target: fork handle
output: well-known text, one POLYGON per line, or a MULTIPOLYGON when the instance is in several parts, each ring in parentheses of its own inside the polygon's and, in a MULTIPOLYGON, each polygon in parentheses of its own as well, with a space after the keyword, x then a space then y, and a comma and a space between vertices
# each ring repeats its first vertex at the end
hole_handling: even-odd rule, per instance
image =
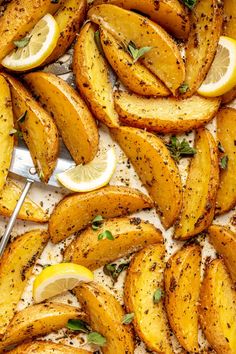
POLYGON ((30 179, 27 179, 26 183, 23 189, 20 197, 10 218, 6 229, 4 233, 0 242, 0 257, 1 257, 6 247, 8 242, 17 217, 25 199, 29 190, 31 186, 34 181, 30 179))

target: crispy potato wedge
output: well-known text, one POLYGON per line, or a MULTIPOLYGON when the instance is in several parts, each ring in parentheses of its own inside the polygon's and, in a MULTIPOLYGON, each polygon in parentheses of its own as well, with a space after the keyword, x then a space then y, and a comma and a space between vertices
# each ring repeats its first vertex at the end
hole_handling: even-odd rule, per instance
POLYGON ((31 275, 34 264, 43 250, 45 245, 49 238, 48 233, 38 230, 33 230, 16 238, 6 249, 0 261, 0 288, 1 292, 0 305, 0 337, 4 334, 10 321, 14 315, 15 308, 20 299, 28 280, 31 275))
POLYGON ((222 104, 227 104, 234 100, 236 97, 236 85, 234 88, 227 92, 223 95, 222 96, 222 104))
POLYGON ((58 133, 56 125, 50 115, 42 108, 21 83, 14 78, 7 74, 3 74, 5 75, 10 86, 11 94, 12 95, 13 109, 15 119, 19 125, 23 135, 23 137, 28 147, 35 166, 42 181, 47 182, 53 172, 57 159, 59 146, 58 133), (24 121, 21 123, 18 119, 27 112, 24 121))
POLYGON ((148 16, 152 20, 157 23, 168 31, 176 37, 182 39, 187 39, 189 33, 190 27, 190 23, 189 19, 188 14, 183 5, 179 1, 175 0, 159 0, 158 2, 154 0, 95 0, 93 5, 99 5, 103 3, 107 3, 122 7, 128 10, 135 10, 139 11, 148 16))
POLYGON ((71 154, 76 164, 86 163, 92 160, 96 155, 98 148, 98 131, 96 123, 87 106, 81 98, 72 87, 69 86, 65 81, 50 73, 38 72, 34 72, 23 76, 35 96, 38 97, 40 102, 49 114, 51 113, 64 142, 71 154))
POLYGON ((196 155, 192 159, 189 170, 186 186, 183 197, 183 208, 175 230, 174 237, 176 239, 187 239, 199 233, 209 226, 213 220, 215 208, 216 195, 219 182, 219 171, 217 149, 216 143, 210 132, 206 129, 199 129, 197 132, 195 142, 196 155))
POLYGON ((14 47, 14 41, 19 39, 25 36, 44 15, 48 13, 54 14, 62 4, 62 0, 55 2, 50 1, 52 0, 36 0, 33 2, 30 0, 13 0, 8 4, 6 9, 3 14, 0 18, 0 46, 1 50, 0 57, 0 62, 14 47))
POLYGON ((229 228, 219 225, 212 225, 208 228, 209 240, 212 244, 217 252, 218 253, 222 256, 232 278, 232 279, 236 285, 236 260, 235 256, 236 252, 236 235, 229 228))
MULTIPOLYGON (((22 188, 18 184, 14 183, 11 179, 7 179, 6 183, 5 183, 4 187, 0 193, 0 215, 7 217, 11 216, 14 210, 18 200, 22 192, 22 188)), ((37 222, 40 223, 44 223, 48 221, 49 217, 48 213, 42 209, 42 207, 34 202, 27 196, 23 204, 17 217, 18 219, 37 222)))
POLYGON ((138 94, 146 96, 167 96, 171 93, 162 82, 154 75, 143 65, 139 62, 134 62, 132 58, 125 50, 121 43, 114 38, 109 32, 102 28, 100 28, 100 36, 103 49, 106 57, 108 61, 119 78, 126 87, 132 91, 138 94))
POLYGON ((118 115, 114 108, 113 89, 110 80, 109 68, 95 41, 95 28, 88 22, 82 29, 76 41, 73 58, 73 69, 75 76, 77 86, 89 105, 96 118, 109 127, 119 126, 118 115))
POLYGON ((223 35, 236 39, 236 0, 224 0, 224 16, 223 31, 223 35))
POLYGON ((202 284, 200 295, 199 317, 202 329, 209 343, 217 353, 228 354, 234 354, 236 351, 236 320, 235 322, 236 314, 236 293, 233 287, 233 284, 227 272, 222 260, 216 259, 209 264, 202 284))
POLYGON ((64 260, 86 266, 87 267, 92 270, 139 250, 147 245, 164 241, 160 230, 156 229, 153 225, 146 221, 142 221, 137 218, 118 218, 105 221, 98 230, 94 230, 90 226, 78 236, 67 248, 64 255, 64 260), (114 239, 111 243, 109 239, 98 240, 98 235, 106 230, 108 230, 113 234, 114 239))
POLYGON ((138 129, 127 127, 113 128, 111 132, 114 138, 119 144, 133 165, 142 182, 146 187, 149 193, 156 205, 163 224, 165 228, 169 228, 175 221, 178 216, 182 206, 182 186, 178 169, 168 150, 160 138, 150 133, 138 129))
POLYGON ((12 154, 13 150, 14 141, 14 137, 10 135, 10 133, 14 126, 13 112, 12 108, 11 95, 9 87, 7 82, 4 77, 0 75, 0 93, 1 91, 0 100, 0 140, 1 144, 0 157, 0 191, 1 191, 6 181, 7 176, 11 161, 12 154))
POLYGON ((43 341, 39 340, 41 341, 28 342, 30 343, 23 344, 8 352, 10 354, 36 354, 34 353, 41 354, 66 354, 64 353, 71 354, 91 354, 91 352, 86 350, 69 346, 61 344, 54 343, 46 341, 43 341))
POLYGON ((131 40, 139 48, 149 46, 153 48, 144 55, 142 61, 148 68, 152 72, 160 78, 173 94, 176 94, 178 88, 183 82, 185 78, 185 67, 178 48, 176 44, 170 36, 158 25, 146 18, 133 12, 125 10, 116 6, 108 4, 102 4, 91 8, 88 13, 89 19, 97 24, 102 26, 116 38, 128 45, 131 40))
POLYGON ((130 326, 122 324, 124 312, 121 306, 114 296, 99 284, 95 283, 83 284, 82 284, 74 290, 75 294, 89 318, 88 322, 94 330, 103 335, 106 339, 106 344, 102 348, 103 354, 134 354, 134 342, 130 326))
POLYGON ((216 212, 219 214, 225 213, 231 209, 236 205, 236 159, 235 161, 236 151, 235 139, 236 133, 236 110, 232 108, 227 107, 220 110, 217 115, 217 137, 224 150, 223 156, 227 155, 228 159, 227 168, 220 170, 220 181, 219 188, 217 192, 216 205, 216 212))
POLYGON ((180 133, 192 130, 200 127, 204 125, 212 119, 213 119, 219 108, 221 100, 218 98, 205 98, 196 95, 182 100, 173 97, 163 98, 145 98, 123 91, 115 93, 115 106, 121 122, 127 125, 145 129, 162 133, 180 133))
POLYGON ((182 248, 173 255, 169 260, 166 266, 164 280, 165 278, 165 302, 168 318, 171 326, 176 336, 180 343, 187 352, 199 352, 198 341, 198 305, 200 290, 200 277, 201 255, 201 249, 199 245, 192 244, 182 248))
POLYGON ((44 303, 30 306, 19 312, 15 315, 10 323, 4 336, 0 342, 0 353, 5 348, 9 346, 17 344, 26 340, 30 340, 35 337, 42 336, 65 327, 69 319, 76 319, 87 320, 87 316, 77 307, 67 305, 54 302, 48 302, 44 303))
POLYGON ((49 220, 49 232, 53 243, 59 242, 75 232, 79 231, 87 226, 93 219, 97 215, 101 215, 106 218, 122 216, 135 212, 139 210, 153 207, 153 203, 150 198, 139 191, 131 188, 120 186, 107 186, 95 191, 81 194, 82 193, 73 194, 66 197, 56 206, 49 220))
POLYGON ((134 256, 129 267, 125 282, 124 295, 124 299, 126 307, 128 313, 134 313, 134 319, 133 323, 136 331, 139 335, 140 339, 144 341, 148 348, 158 353, 165 354, 173 353, 169 339, 169 330, 163 302, 161 299, 158 303, 154 303, 154 294, 157 289, 163 290, 163 279, 164 265, 165 249, 164 245, 159 244, 146 247, 134 256))
POLYGON ((190 20, 191 22, 191 27, 186 50, 186 76, 185 81, 188 85, 188 90, 184 96, 190 96, 195 93, 202 83, 210 67, 215 55, 221 31, 223 19, 223 1, 213 0, 199 0, 191 12, 190 20))

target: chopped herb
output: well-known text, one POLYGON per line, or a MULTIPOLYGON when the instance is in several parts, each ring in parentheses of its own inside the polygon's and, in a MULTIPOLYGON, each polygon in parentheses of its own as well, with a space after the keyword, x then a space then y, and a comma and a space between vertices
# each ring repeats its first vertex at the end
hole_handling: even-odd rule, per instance
POLYGON ((100 38, 100 32, 98 29, 94 34, 94 39, 98 49, 101 55, 102 54, 104 57, 104 52, 102 46, 100 38))
POLYGON ((184 139, 181 141, 179 141, 177 137, 173 136, 170 139, 169 143, 166 144, 166 145, 169 150, 172 157, 176 162, 179 162, 181 158, 189 156, 194 156, 192 155, 196 154, 196 150, 189 145, 189 142, 184 139))
POLYGON ((181 86, 179 88, 179 93, 182 94, 186 93, 188 91, 189 87, 190 86, 186 83, 185 83, 181 84, 181 86))
POLYGON ((99 229, 104 221, 104 219, 101 215, 97 215, 92 221, 92 229, 95 230, 99 229))
POLYGON ((106 343, 106 338, 101 335, 100 333, 96 332, 92 332, 87 335, 88 343, 93 344, 99 345, 100 346, 104 346, 106 343))
POLYGON ((221 143, 220 141, 218 144, 218 150, 223 153, 225 152, 224 148, 221 143))
POLYGON ((27 109, 17 120, 18 122, 22 123, 25 121, 28 111, 27 113, 27 109))
POLYGON ((129 324, 133 321, 134 317, 134 313, 128 313, 124 315, 122 320, 122 324, 126 324, 125 325, 129 324))
POLYGON ((59 3, 59 0, 51 0, 51 3, 55 4, 59 3))
POLYGON ((106 239, 110 240, 114 240, 114 238, 112 234, 109 230, 106 230, 104 231, 98 235, 98 240, 101 240, 106 238, 106 239))
POLYGON ((153 300, 154 304, 157 304, 161 299, 164 295, 164 293, 162 289, 158 288, 154 293, 153 296, 153 300))
POLYGON ((12 135, 19 137, 17 138, 22 138, 23 136, 22 132, 19 130, 13 128, 9 133, 10 136, 14 136, 12 135))
POLYGON ((227 155, 223 156, 220 160, 219 165, 221 169, 226 170, 228 165, 228 161, 229 159, 227 155))
POLYGON ((89 333, 90 330, 86 322, 85 322, 81 320, 74 319, 70 319, 67 323, 67 328, 74 331, 78 331, 86 333, 89 333))
POLYGON ((111 277, 114 283, 117 281, 120 274, 129 267, 129 262, 125 262, 118 265, 118 266, 115 264, 106 264, 103 268, 103 272, 107 275, 111 277))
POLYGON ((188 8, 192 10, 196 4, 197 0, 182 0, 182 1, 188 8))
POLYGON ((23 48, 27 46, 31 38, 32 37, 25 37, 21 39, 13 42, 16 47, 19 48, 23 48))
POLYGON ((130 41, 127 48, 128 53, 129 53, 134 60, 134 63, 140 59, 143 55, 150 51, 153 47, 143 47, 139 49, 136 46, 134 42, 130 41))

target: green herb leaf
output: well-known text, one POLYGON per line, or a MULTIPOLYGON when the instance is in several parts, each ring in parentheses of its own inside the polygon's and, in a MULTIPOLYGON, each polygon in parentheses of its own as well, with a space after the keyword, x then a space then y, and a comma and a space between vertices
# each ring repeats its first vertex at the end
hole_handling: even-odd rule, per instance
POLYGON ((134 317, 134 313, 128 313, 124 315, 122 320, 122 324, 126 324, 125 325, 129 324, 133 321, 134 317))
POLYGON ((94 39, 98 49, 101 55, 102 54, 104 56, 105 56, 104 53, 101 42, 100 37, 100 32, 98 29, 94 34, 94 39))
POLYGON ((19 48, 23 48, 27 46, 31 38, 32 37, 25 37, 21 39, 13 42, 16 47, 19 48))
POLYGON ((158 288, 154 293, 153 296, 153 300, 154 304, 157 304, 161 299, 164 295, 164 291, 162 289, 158 288))
POLYGON ((181 141, 180 141, 174 136, 173 135, 170 139, 169 143, 166 144, 166 145, 169 150, 172 157, 177 163, 179 162, 181 158, 189 156, 194 156, 192 155, 196 154, 196 150, 190 146, 188 142, 184 139, 181 141))
POLYGON ((106 264, 103 268, 103 272, 107 275, 111 277, 114 283, 118 280, 119 275, 125 270, 128 268, 130 263, 129 262, 125 262, 118 265, 118 266, 115 264, 106 264))
POLYGON ((98 235, 98 240, 101 240, 106 238, 106 239, 110 240, 114 240, 114 238, 112 234, 109 230, 106 230, 104 231, 98 235))
POLYGON ((224 155, 220 160, 219 165, 221 169, 226 170, 228 165, 228 161, 229 159, 227 155, 224 155))
POLYGON ((18 122, 22 123, 25 121, 28 111, 27 113, 27 109, 17 120, 18 122))
POLYGON ((67 328, 74 331, 78 331, 86 333, 89 333, 90 330, 86 322, 85 322, 81 320, 74 319, 70 319, 67 323, 67 328))
POLYGON ((100 346, 104 346, 106 343, 106 338, 101 335, 100 333, 96 332, 92 332, 87 335, 87 337, 88 343, 93 344, 99 345, 100 346))
POLYGON ((197 2, 197 0, 182 0, 182 1, 188 8, 192 10, 196 4, 197 2))
POLYGON ((22 138, 23 137, 23 133, 19 130, 13 128, 9 133, 10 136, 14 136, 13 135, 19 138, 22 138))
POLYGON ((185 83, 181 84, 181 86, 179 88, 179 93, 182 94, 186 93, 188 91, 189 87, 190 86, 186 83, 185 83))
POLYGON ((130 41, 127 47, 127 50, 128 52, 134 60, 133 62, 135 63, 136 62, 145 54, 150 51, 153 47, 143 47, 139 49, 136 46, 134 42, 130 41))
POLYGON ((101 215, 97 215, 92 221, 92 229, 95 230, 99 229, 104 221, 104 219, 101 215))
POLYGON ((218 144, 218 150, 223 153, 225 152, 224 148, 221 143, 220 141, 218 144))

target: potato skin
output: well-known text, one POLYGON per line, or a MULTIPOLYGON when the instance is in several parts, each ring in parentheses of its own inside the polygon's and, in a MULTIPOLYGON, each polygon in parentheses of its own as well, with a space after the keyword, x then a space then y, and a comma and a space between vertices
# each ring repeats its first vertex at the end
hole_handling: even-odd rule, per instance
POLYGON ((61 344, 58 344, 46 341, 43 341, 39 340, 41 341, 28 342, 30 343, 23 344, 12 350, 7 353, 12 354, 23 354, 21 353, 30 354, 66 354, 64 353, 71 354, 91 354, 91 352, 89 351, 73 347, 61 344))
POLYGON ((165 271, 165 302, 168 318, 171 326, 176 336, 180 343, 187 352, 194 352, 198 353, 199 349, 198 344, 198 305, 200 289, 200 276, 201 254, 201 246, 194 244, 182 248, 173 255, 168 262, 165 271))

